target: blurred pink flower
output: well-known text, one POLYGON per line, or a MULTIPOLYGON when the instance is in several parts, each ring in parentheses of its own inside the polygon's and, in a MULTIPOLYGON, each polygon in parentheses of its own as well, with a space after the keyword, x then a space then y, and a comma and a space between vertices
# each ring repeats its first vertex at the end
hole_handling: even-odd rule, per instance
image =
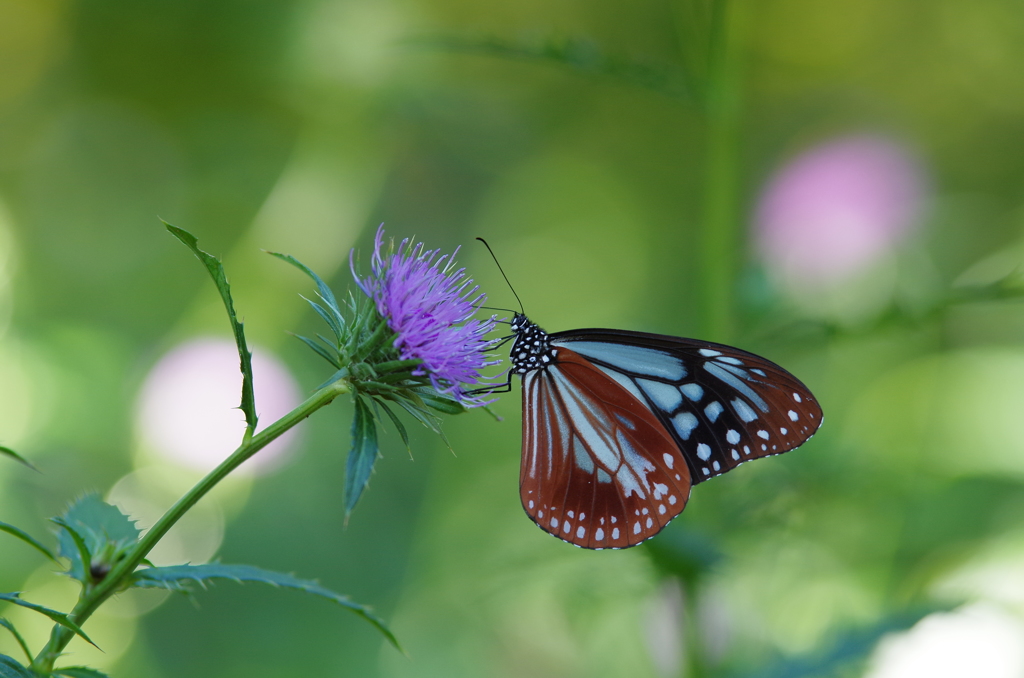
POLYGON ((755 214, 757 247, 764 261, 791 283, 831 283, 840 281, 864 269, 899 243, 912 230, 922 211, 926 189, 924 176, 909 152, 903 146, 881 137, 861 135, 832 140, 802 153, 776 172, 761 195, 755 214))
MULTIPOLYGON (((148 375, 138 396, 138 423, 142 439, 148 448, 176 464, 200 471, 209 471, 229 455, 240 443, 245 427, 245 419, 239 407, 242 378, 239 370, 237 350, 233 341, 219 338, 197 338, 178 345, 160 359, 148 375)), ((288 412, 301 402, 301 390, 287 368, 272 354, 256 348, 252 358, 254 385, 260 430, 288 412)), ((293 428, 245 463, 244 467, 262 474, 275 470, 295 447, 297 432, 293 428)))

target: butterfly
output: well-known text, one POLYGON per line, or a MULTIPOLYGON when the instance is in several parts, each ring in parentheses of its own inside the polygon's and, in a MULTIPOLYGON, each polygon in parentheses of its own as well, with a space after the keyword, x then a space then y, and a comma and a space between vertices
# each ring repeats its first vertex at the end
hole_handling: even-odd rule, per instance
POLYGON ((685 508, 692 486, 731 470, 749 460, 789 452, 807 441, 822 423, 822 411, 816 399, 800 381, 775 363, 737 348, 698 340, 612 329, 581 329, 548 334, 520 312, 512 317, 511 373, 521 375, 523 395, 523 441, 519 491, 525 512, 543 530, 567 542, 586 549, 626 549, 654 536, 685 508))

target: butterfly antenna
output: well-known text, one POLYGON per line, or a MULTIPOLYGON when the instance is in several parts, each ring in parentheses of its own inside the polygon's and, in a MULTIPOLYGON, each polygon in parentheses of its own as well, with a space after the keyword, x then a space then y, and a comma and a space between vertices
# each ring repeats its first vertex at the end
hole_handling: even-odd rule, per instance
POLYGON ((523 306, 521 301, 508 279, 489 244, 483 238, 477 237, 476 239, 483 243, 486 248, 487 248, 499 270, 520 306, 520 313, 524 313, 523 306))

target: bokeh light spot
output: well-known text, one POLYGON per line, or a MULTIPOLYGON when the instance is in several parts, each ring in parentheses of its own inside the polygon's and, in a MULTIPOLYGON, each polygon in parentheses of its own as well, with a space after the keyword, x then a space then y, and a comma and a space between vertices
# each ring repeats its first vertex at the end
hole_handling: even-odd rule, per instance
POLYGON ((909 631, 883 640, 875 652, 871 667, 866 675, 870 678, 960 678, 964 676, 983 676, 987 678, 1016 678, 1024 674, 1024 625, 1010 614, 988 604, 975 604, 952 613, 935 613, 924 618, 909 631))
MULTIPOLYGON (((162 357, 149 373, 139 394, 137 423, 142 442, 146 447, 171 462, 200 471, 211 470, 238 446, 245 429, 244 417, 239 407, 242 380, 237 353, 233 341, 201 337, 181 344, 162 357)), ((278 419, 300 403, 299 386, 288 370, 277 358, 259 349, 253 349, 254 385, 260 429, 278 419)), ((242 467, 255 472, 266 472, 278 467, 296 443, 296 433, 293 429, 262 450, 242 467)))
POLYGON ((792 286, 841 282, 872 265, 906 237, 920 217, 925 198, 925 180, 916 162, 903 146, 880 137, 865 135, 834 139, 800 154, 776 172, 762 193, 755 214, 757 246, 765 263, 792 286))

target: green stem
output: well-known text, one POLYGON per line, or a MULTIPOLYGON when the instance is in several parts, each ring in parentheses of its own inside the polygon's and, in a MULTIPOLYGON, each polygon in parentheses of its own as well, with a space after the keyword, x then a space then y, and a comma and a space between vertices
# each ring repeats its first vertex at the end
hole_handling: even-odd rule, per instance
POLYGON ((742 9, 735 0, 717 0, 712 10, 707 80, 705 94, 705 116, 707 127, 706 157, 707 171, 703 200, 703 222, 700 235, 700 309, 704 335, 711 340, 729 342, 734 328, 734 301, 737 247, 739 242, 738 193, 738 156, 740 121, 740 64, 739 13, 742 9))
MULTIPOLYGON (((243 442, 228 458, 201 480, 174 504, 102 581, 84 591, 70 616, 80 627, 104 601, 125 588, 136 569, 167 532, 205 495, 231 472, 261 449, 319 409, 331 403, 336 397, 349 391, 351 386, 346 380, 339 380, 319 390, 293 410, 251 438, 248 433, 243 442)), ((32 663, 33 670, 47 675, 66 646, 74 636, 73 632, 58 624, 52 631, 50 640, 32 663)))

